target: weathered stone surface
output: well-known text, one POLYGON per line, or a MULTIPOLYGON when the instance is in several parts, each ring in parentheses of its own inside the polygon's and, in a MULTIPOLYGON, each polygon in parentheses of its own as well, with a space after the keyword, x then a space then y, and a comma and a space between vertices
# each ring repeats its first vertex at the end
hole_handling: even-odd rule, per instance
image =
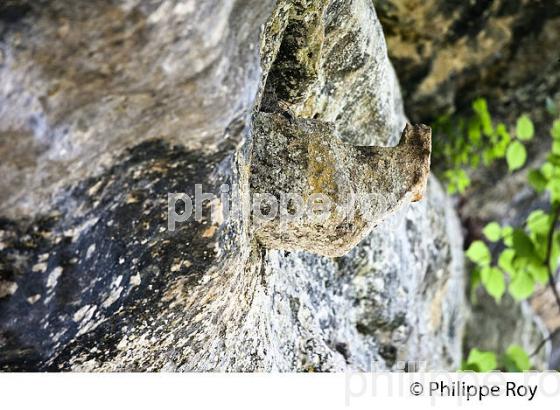
POLYGON ((464 287, 460 230, 451 207, 434 178, 429 181, 425 200, 405 207, 381 224, 346 257, 335 259, 309 253, 268 250, 255 239, 247 213, 223 220, 212 219, 208 201, 200 220, 179 224, 174 232, 167 229, 167 193, 180 192, 194 195, 195 183, 217 196, 224 183, 242 200, 249 195, 253 114, 288 109, 298 122, 312 119, 332 124, 341 139, 352 144, 395 146, 405 125, 399 90, 373 6, 369 0, 295 1, 185 1, 101 0, 78 4, 69 0, 34 2, 21 0, 1 4, 0 131, 2 172, 8 179, 0 203, 0 368, 4 370, 91 370, 250 371, 254 370, 325 371, 403 367, 402 360, 426 361, 429 369, 454 369, 459 365, 464 321, 464 287), (299 50, 317 50, 308 66, 299 50), (285 97, 278 85, 280 77, 291 85, 285 97))
POLYGON ((478 300, 471 310, 471 316, 467 323, 465 334, 465 352, 473 348, 495 352, 500 355, 505 353, 508 347, 515 344, 520 346, 530 355, 533 368, 543 371, 549 368, 548 360, 551 348, 550 343, 543 344, 537 354, 532 355, 541 343, 548 332, 543 322, 535 313, 527 302, 520 303, 515 301, 511 296, 506 295, 500 304, 496 304, 495 300, 485 292, 478 292, 477 296, 478 300))
MULTIPOLYGON (((219 279, 227 282, 227 266, 234 266, 241 273, 249 249, 239 247, 242 229, 234 225, 212 226, 206 220, 185 224, 174 232, 167 230, 167 192, 180 191, 193 195, 194 183, 202 183, 211 192, 234 177, 230 156, 221 152, 206 156, 159 140, 151 140, 138 145, 117 159, 116 163, 101 174, 84 180, 64 194, 50 210, 31 220, 12 221, 3 219, 0 224, 0 264, 3 279, 18 284, 17 292, 0 300, 0 366, 15 370, 91 368, 160 370, 166 362, 174 362, 172 351, 189 339, 194 352, 199 344, 182 333, 189 333, 211 317, 176 301, 215 274, 221 274, 219 279), (222 167, 230 170, 230 174, 212 175, 212 171, 222 167), (127 360, 127 351, 134 346, 134 359, 127 360)), ((197 309, 212 312, 212 287, 208 287, 197 309)), ((223 292, 226 288, 221 288, 216 284, 215 292, 223 292)), ((228 298, 220 298, 227 305, 228 298)))
POLYGON ((464 292, 465 287, 462 246, 459 223, 449 201, 436 180, 432 178, 428 182, 427 199, 411 206, 407 211, 401 212, 374 230, 370 236, 338 262, 342 275, 351 277, 351 293, 357 304, 351 314, 355 321, 355 325, 367 344, 375 346, 373 356, 377 362, 391 368, 402 367, 404 361, 422 362, 429 369, 459 369, 462 355, 461 349, 466 316, 464 292))
POLYGON ((255 116, 253 124, 253 141, 251 161, 250 191, 253 197, 252 221, 256 238, 267 248, 287 250, 305 250, 325 256, 343 256, 369 234, 375 226, 409 202, 422 199, 428 179, 431 147, 431 130, 425 126, 406 126, 398 147, 355 147, 341 141, 332 125, 315 120, 291 120, 279 114, 259 114, 255 116), (259 194, 263 203, 254 201, 259 194), (261 211, 262 207, 268 207, 266 212, 261 211))
POLYGON ((460 111, 468 106, 473 99, 482 96, 487 97, 498 114, 507 118, 514 118, 524 111, 530 112, 539 107, 538 119, 543 117, 546 96, 560 101, 560 80, 557 55, 554 51, 560 39, 560 1, 506 0, 485 1, 411 0, 374 0, 387 40, 389 52, 401 82, 409 115, 416 121, 426 121, 448 111, 460 111))
POLYGON ((389 61, 382 29, 370 2, 361 0, 335 0, 329 1, 281 0, 266 25, 263 35, 263 66, 265 70, 263 91, 259 105, 259 111, 268 112, 278 98, 298 117, 311 118, 334 124, 342 139, 354 145, 396 145, 405 123, 401 96, 394 71, 389 61), (310 44, 304 38, 312 38, 311 45, 320 52, 307 51, 310 44), (300 75, 296 73, 311 70, 312 75, 300 75), (317 14, 323 15, 321 19, 315 18, 317 14), (311 19, 309 24, 301 23, 311 19))
POLYGON ((114 154, 148 139, 160 138, 196 149, 212 150, 228 135, 225 131, 237 118, 246 115, 253 103, 260 79, 258 48, 259 26, 265 21, 272 8, 272 1, 264 2, 255 8, 238 1, 209 0, 201 7, 195 1, 166 1, 153 3, 139 0, 125 1, 98 0, 78 3, 72 0, 44 1, 11 0, 0 5, 0 27, 3 60, 0 64, 0 111, 2 139, 0 149, 2 153, 1 172, 7 177, 0 182, 1 212, 11 217, 38 213, 41 207, 44 211, 57 190, 110 166, 114 159, 114 154))

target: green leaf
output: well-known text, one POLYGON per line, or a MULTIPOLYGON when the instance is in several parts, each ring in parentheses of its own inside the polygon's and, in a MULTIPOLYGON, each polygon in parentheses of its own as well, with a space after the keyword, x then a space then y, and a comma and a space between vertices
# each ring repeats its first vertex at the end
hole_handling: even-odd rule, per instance
POLYGON ((517 122, 516 131, 517 138, 523 141, 527 141, 532 139, 534 135, 534 127, 533 123, 530 118, 526 115, 522 115, 522 116, 518 118, 517 122))
POLYGON ((546 188, 548 181, 543 174, 543 173, 538 170, 531 170, 528 175, 528 180, 530 184, 535 190, 535 191, 539 193, 543 192, 546 188))
POLYGON ((548 180, 549 180, 553 177, 554 171, 554 166, 549 162, 545 162, 541 167, 540 171, 544 177, 548 180))
POLYGON ((512 259, 512 263, 514 270, 512 277, 513 280, 519 273, 527 274, 526 269, 531 262, 532 264, 532 259, 528 257, 524 257, 517 254, 515 254, 515 256, 513 260, 512 259))
POLYGON ((553 123, 551 130, 551 135, 554 140, 560 140, 560 120, 555 120, 553 123))
POLYGON ((488 167, 492 164, 495 158, 494 148, 490 147, 482 152, 482 159, 484 166, 488 167))
POLYGON ((518 141, 513 141, 508 147, 506 154, 506 159, 510 171, 514 171, 520 168, 524 165, 527 158, 527 153, 525 147, 518 141))
POLYGON ((470 178, 468 176, 465 171, 461 169, 458 173, 456 183, 457 181, 458 192, 463 193, 470 184, 471 182, 470 178))
POLYGON ((510 226, 504 226, 502 230, 502 235, 504 242, 505 245, 509 247, 513 246, 512 236, 513 234, 513 228, 510 226))
POLYGON ((472 107, 475 112, 476 113, 480 115, 481 114, 488 113, 487 103, 485 99, 481 97, 476 99, 472 102, 472 107))
POLYGON ((527 220, 527 226, 531 233, 536 234, 547 234, 550 226, 550 216, 540 209, 535 211, 531 212, 527 220))
POLYGON ((551 150, 554 155, 560 155, 560 139, 556 139, 558 140, 554 140, 552 144, 552 148, 551 150))
POLYGON ((480 372, 489 372, 497 368, 497 359, 495 353, 491 352, 487 352, 478 350, 479 349, 473 348, 470 352, 466 362, 467 366, 472 366, 471 369, 476 370, 480 372))
POLYGON ((458 193, 462 194, 470 184, 471 181, 467 174, 464 170, 459 168, 460 169, 451 169, 444 172, 444 177, 447 181, 448 186, 447 187, 448 194, 451 195, 458 193))
POLYGON ((451 196, 457 193, 457 189, 456 185, 451 182, 449 182, 447 188, 447 194, 451 196))
POLYGON ((494 132, 491 117, 489 113, 486 100, 482 98, 477 98, 473 103, 473 109, 478 116, 481 124, 483 133, 487 136, 490 136, 494 134, 494 132))
POLYGON ((502 235, 502 229, 500 225, 496 222, 492 222, 488 224, 487 224, 483 230, 483 233, 488 240, 492 242, 496 242, 500 240, 502 235))
POLYGON ((557 271, 560 257, 560 231, 556 231, 554 235, 551 253, 550 262, 550 268, 552 272, 556 272, 557 271))
POLYGON ((558 167, 560 167, 560 155, 557 155, 553 153, 551 153, 547 159, 547 161, 553 168, 552 167, 553 174, 559 175, 558 174, 558 167))
POLYGON ((479 166, 481 158, 480 156, 473 153, 470 159, 470 167, 472 168, 476 168, 479 166))
POLYGON ((480 283, 481 285, 480 271, 479 269, 475 267, 471 273, 470 278, 470 283, 471 287, 476 288, 480 283))
POLYGON ((547 189, 548 189, 551 195, 551 201, 554 203, 559 203, 560 201, 560 178, 551 178, 551 179, 547 185, 547 189))
POLYGON ((500 122, 496 127, 496 133, 500 138, 501 140, 505 140, 510 141, 511 139, 510 135, 507 129, 507 126, 502 122, 500 122))
POLYGON ((505 283, 504 276, 501 270, 497 268, 488 266, 483 268, 480 272, 482 283, 489 294, 494 297, 497 303, 499 303, 502 297, 505 292, 505 283))
POLYGON ((506 155, 506 151, 509 144, 510 144, 511 138, 508 132, 506 127, 504 123, 499 123, 496 128, 496 133, 499 137, 499 141, 495 145, 493 148, 493 154, 495 158, 502 158, 506 155))
POLYGON ((548 270, 546 266, 546 265, 542 264, 530 264, 527 268, 529 272, 535 281, 541 284, 544 284, 548 282, 548 270))
POLYGON ((505 360, 506 370, 509 372, 521 372, 530 370, 531 368, 530 358, 523 348, 517 345, 511 345, 507 350, 505 356, 505 360))
POLYGON ((548 231, 546 234, 535 234, 531 233, 531 238, 535 247, 535 255, 530 258, 530 263, 535 264, 542 265, 546 257, 547 249, 547 242, 546 236, 548 235, 548 231))
POLYGON ((532 258, 536 255, 534 245, 531 239, 523 230, 519 229, 514 229, 512 236, 512 246, 518 255, 522 257, 532 258))
POLYGON ((512 276, 514 276, 515 272, 515 270, 513 264, 513 260, 515 256, 515 251, 511 249, 505 249, 500 255, 498 261, 498 266, 506 272, 512 276))
POLYGON ((479 367, 473 364, 468 364, 467 361, 463 360, 461 364, 461 371, 478 372, 479 372, 479 367))
POLYGON ((472 243, 466 252, 466 256, 474 263, 478 265, 484 266, 488 266, 491 261, 491 257, 490 252, 484 242, 477 240, 472 243))
POLYGON ((523 272, 519 272, 511 282, 509 286, 509 292, 513 297, 517 301, 523 300, 530 296, 533 292, 534 288, 534 282, 531 276, 526 273, 522 271, 523 272))
POLYGON ((472 144, 476 146, 480 141, 482 136, 480 127, 481 127, 480 121, 477 117, 473 117, 468 121, 467 128, 467 135, 469 140, 472 144))

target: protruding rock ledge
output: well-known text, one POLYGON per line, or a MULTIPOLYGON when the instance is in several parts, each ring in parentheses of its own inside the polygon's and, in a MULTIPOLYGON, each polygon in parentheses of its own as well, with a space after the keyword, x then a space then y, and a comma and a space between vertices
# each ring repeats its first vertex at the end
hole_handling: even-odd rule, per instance
POLYGON ((395 147, 356 147, 342 142, 331 124, 315 120, 303 119, 291 119, 279 114, 258 113, 254 119, 253 136, 254 140, 250 182, 252 198, 252 221, 256 238, 269 249, 304 250, 327 256, 343 256, 368 234, 372 228, 406 203, 420 200, 424 194, 429 173, 431 145, 431 129, 425 125, 406 126, 399 144, 395 147))

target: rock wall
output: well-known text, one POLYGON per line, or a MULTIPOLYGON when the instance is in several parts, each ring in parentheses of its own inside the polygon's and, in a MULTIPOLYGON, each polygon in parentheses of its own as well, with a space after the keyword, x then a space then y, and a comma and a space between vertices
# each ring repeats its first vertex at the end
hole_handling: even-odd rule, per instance
POLYGON ((416 121, 434 118, 446 111, 460 111, 468 107, 473 98, 484 96, 490 100, 491 108, 506 119, 516 118, 522 111, 533 112, 537 106, 540 112, 535 112, 537 122, 542 122, 546 97, 559 100, 560 80, 558 65, 558 55, 554 51, 560 37, 560 4, 557 0, 547 1, 519 0, 467 1, 427 0, 373 0, 386 34, 390 54, 403 87, 409 115, 416 121))
POLYGON ((8 0, 0 5, 0 151, 3 180, 0 203, 0 368, 4 370, 171 371, 332 371, 406 368, 404 361, 421 361, 430 369, 456 369, 460 364, 465 311, 462 242, 457 217, 435 178, 429 180, 425 200, 399 208, 344 257, 330 258, 302 251, 269 250, 255 239, 246 211, 222 220, 211 216, 212 208, 225 206, 219 199, 206 203, 200 219, 168 228, 168 193, 185 193, 194 197, 197 183, 218 198, 225 183, 233 197, 242 202, 249 196, 255 113, 285 111, 291 119, 328 122, 345 143, 368 145, 396 145, 405 123, 399 89, 373 5, 369 0, 193 1, 98 0, 89 2, 8 0))

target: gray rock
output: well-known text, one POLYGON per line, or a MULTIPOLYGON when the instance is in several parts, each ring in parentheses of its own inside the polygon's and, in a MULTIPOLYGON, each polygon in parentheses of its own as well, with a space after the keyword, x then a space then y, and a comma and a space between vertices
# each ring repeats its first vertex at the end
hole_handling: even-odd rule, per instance
POLYGON ((425 200, 402 207, 341 259, 322 257, 312 253, 271 250, 259 244, 251 230, 250 217, 244 210, 221 220, 210 213, 225 206, 220 189, 226 184, 233 200, 244 202, 250 194, 251 162, 255 114, 287 109, 297 122, 313 120, 331 124, 342 140, 353 145, 396 146, 405 123, 397 80, 386 54, 384 39, 370 0, 294 1, 159 1, 95 1, 79 4, 69 0, 5 2, 0 6, 1 26, 0 147, 2 174, 7 176, 0 203, 0 369, 9 370, 320 371, 403 369, 406 361, 423 361, 430 369, 455 369, 459 365, 465 312, 461 237, 455 214, 435 179, 430 179, 425 200), (167 229, 168 193, 182 193, 194 197, 197 183, 216 197, 204 203, 200 217, 167 229))
POLYGON ((331 125, 315 120, 290 120, 278 114, 259 114, 254 117, 251 162, 250 189, 252 196, 252 220, 255 238, 268 249, 305 250, 325 256, 343 256, 369 234, 373 228, 408 202, 422 199, 428 179, 431 147, 431 130, 424 126, 406 126, 398 147, 355 147, 341 142, 331 125), (262 207, 268 207, 264 213, 262 207))
POLYGON ((517 302, 507 294, 498 305, 493 298, 481 290, 477 295, 478 302, 471 308, 471 316, 467 323, 465 335, 465 350, 476 348, 481 350, 495 352, 502 356, 511 345, 520 345, 531 357, 532 368, 542 371, 548 369, 548 360, 551 348, 550 343, 542 345, 537 354, 533 354, 546 336, 548 332, 544 324, 531 308, 527 302, 517 302))

